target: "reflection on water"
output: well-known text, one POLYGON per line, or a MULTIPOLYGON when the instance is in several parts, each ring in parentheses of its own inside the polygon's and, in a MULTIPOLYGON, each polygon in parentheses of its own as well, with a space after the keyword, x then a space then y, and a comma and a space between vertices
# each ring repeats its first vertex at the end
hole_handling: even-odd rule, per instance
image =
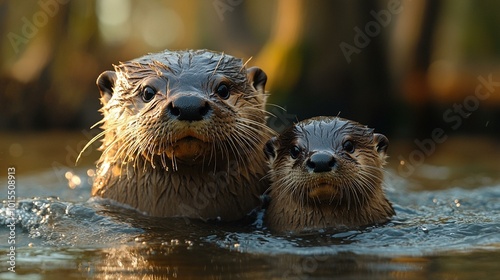
MULTIPOLYGON (((85 278, 133 279, 140 275, 146 279, 161 276, 165 278, 252 279, 295 279, 316 278, 328 279, 335 276, 347 279, 373 278, 418 279, 492 278, 499 272, 500 246, 500 186, 498 173, 458 172, 453 165, 432 171, 431 165, 426 165, 412 178, 399 178, 396 168, 388 168, 387 195, 395 205, 397 215, 388 225, 339 233, 323 232, 293 236, 276 236, 262 226, 262 210, 246 221, 233 224, 210 224, 182 219, 163 219, 144 216, 131 209, 118 206, 101 199, 89 199, 91 172, 86 168, 59 170, 50 169, 19 177, 16 234, 16 274, 6 271, 8 244, 0 242, 1 279, 17 279, 21 276, 32 279, 85 278), (433 184, 440 185, 435 188, 429 188, 433 184)), ((7 227, 9 215, 6 200, 0 209, 0 237, 6 239, 9 233, 7 227)))

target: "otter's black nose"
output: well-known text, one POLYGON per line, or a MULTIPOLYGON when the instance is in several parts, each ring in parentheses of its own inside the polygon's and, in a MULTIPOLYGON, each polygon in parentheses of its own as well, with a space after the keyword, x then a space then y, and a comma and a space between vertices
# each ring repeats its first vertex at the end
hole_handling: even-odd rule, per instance
POLYGON ((319 152, 314 154, 306 161, 306 163, 307 167, 312 171, 316 173, 324 172, 328 172, 332 170, 336 163, 334 156, 329 153, 323 153, 319 152))
POLYGON ((193 95, 183 95, 178 97, 174 100, 168 104, 167 109, 171 116, 175 117, 179 120, 190 121, 198 121, 203 119, 211 110, 211 108, 207 101, 197 96, 193 95))

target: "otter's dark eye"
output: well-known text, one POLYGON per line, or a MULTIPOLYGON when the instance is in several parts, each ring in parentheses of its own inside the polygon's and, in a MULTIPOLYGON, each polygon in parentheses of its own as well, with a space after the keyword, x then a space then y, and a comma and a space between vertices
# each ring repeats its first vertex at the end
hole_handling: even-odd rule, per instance
POLYGON ((290 149, 289 153, 290 151, 290 156, 294 159, 295 159, 300 155, 301 151, 300 147, 294 146, 290 149))
POLYGON ((142 100, 145 102, 149 102, 153 99, 156 94, 156 90, 149 86, 147 86, 143 88, 141 94, 142 100))
POLYGON ((230 93, 229 86, 224 83, 222 83, 218 85, 216 90, 215 93, 221 98, 225 100, 229 98, 230 97, 230 93))
POLYGON ((348 140, 343 143, 343 148, 346 152, 351 153, 353 153, 355 149, 354 144, 353 145, 352 141, 348 140))

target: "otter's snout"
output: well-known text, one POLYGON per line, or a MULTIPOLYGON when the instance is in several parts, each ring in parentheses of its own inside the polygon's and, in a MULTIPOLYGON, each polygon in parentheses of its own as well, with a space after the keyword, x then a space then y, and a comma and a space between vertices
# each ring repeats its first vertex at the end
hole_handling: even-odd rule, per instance
POLYGON ((198 121, 204 119, 209 113, 212 109, 208 101, 198 96, 194 95, 189 95, 181 95, 176 98, 170 102, 167 106, 167 110, 170 115, 178 120, 189 121, 198 121))
POLYGON ((309 170, 315 173, 325 172, 329 172, 330 171, 335 167, 336 163, 335 157, 330 153, 328 152, 317 152, 313 154, 306 160, 306 165, 309 170))

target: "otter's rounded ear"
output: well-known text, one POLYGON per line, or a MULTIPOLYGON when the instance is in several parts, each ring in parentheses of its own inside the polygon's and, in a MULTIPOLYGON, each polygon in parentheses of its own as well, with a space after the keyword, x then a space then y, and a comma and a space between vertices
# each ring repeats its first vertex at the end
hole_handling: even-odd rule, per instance
POLYGON ((102 98, 101 100, 106 103, 110 99, 113 94, 113 92, 115 84, 117 78, 116 73, 115 71, 106 71, 102 73, 101 73, 97 79, 96 83, 99 90, 102 98))
POLYGON ((247 70, 247 75, 248 81, 252 84, 255 89, 262 92, 262 94, 265 90, 265 85, 267 81, 267 76, 265 72, 259 68, 257 67, 252 67, 248 69, 247 70))
POLYGON ((386 154, 389 143, 389 141, 387 137, 382 134, 374 133, 374 141, 376 145, 377 152, 382 156, 385 156, 386 154))
POLYGON ((269 161, 273 161, 276 156, 276 147, 275 145, 277 141, 277 137, 273 137, 269 140, 268 140, 266 144, 265 143, 264 151, 269 161))

